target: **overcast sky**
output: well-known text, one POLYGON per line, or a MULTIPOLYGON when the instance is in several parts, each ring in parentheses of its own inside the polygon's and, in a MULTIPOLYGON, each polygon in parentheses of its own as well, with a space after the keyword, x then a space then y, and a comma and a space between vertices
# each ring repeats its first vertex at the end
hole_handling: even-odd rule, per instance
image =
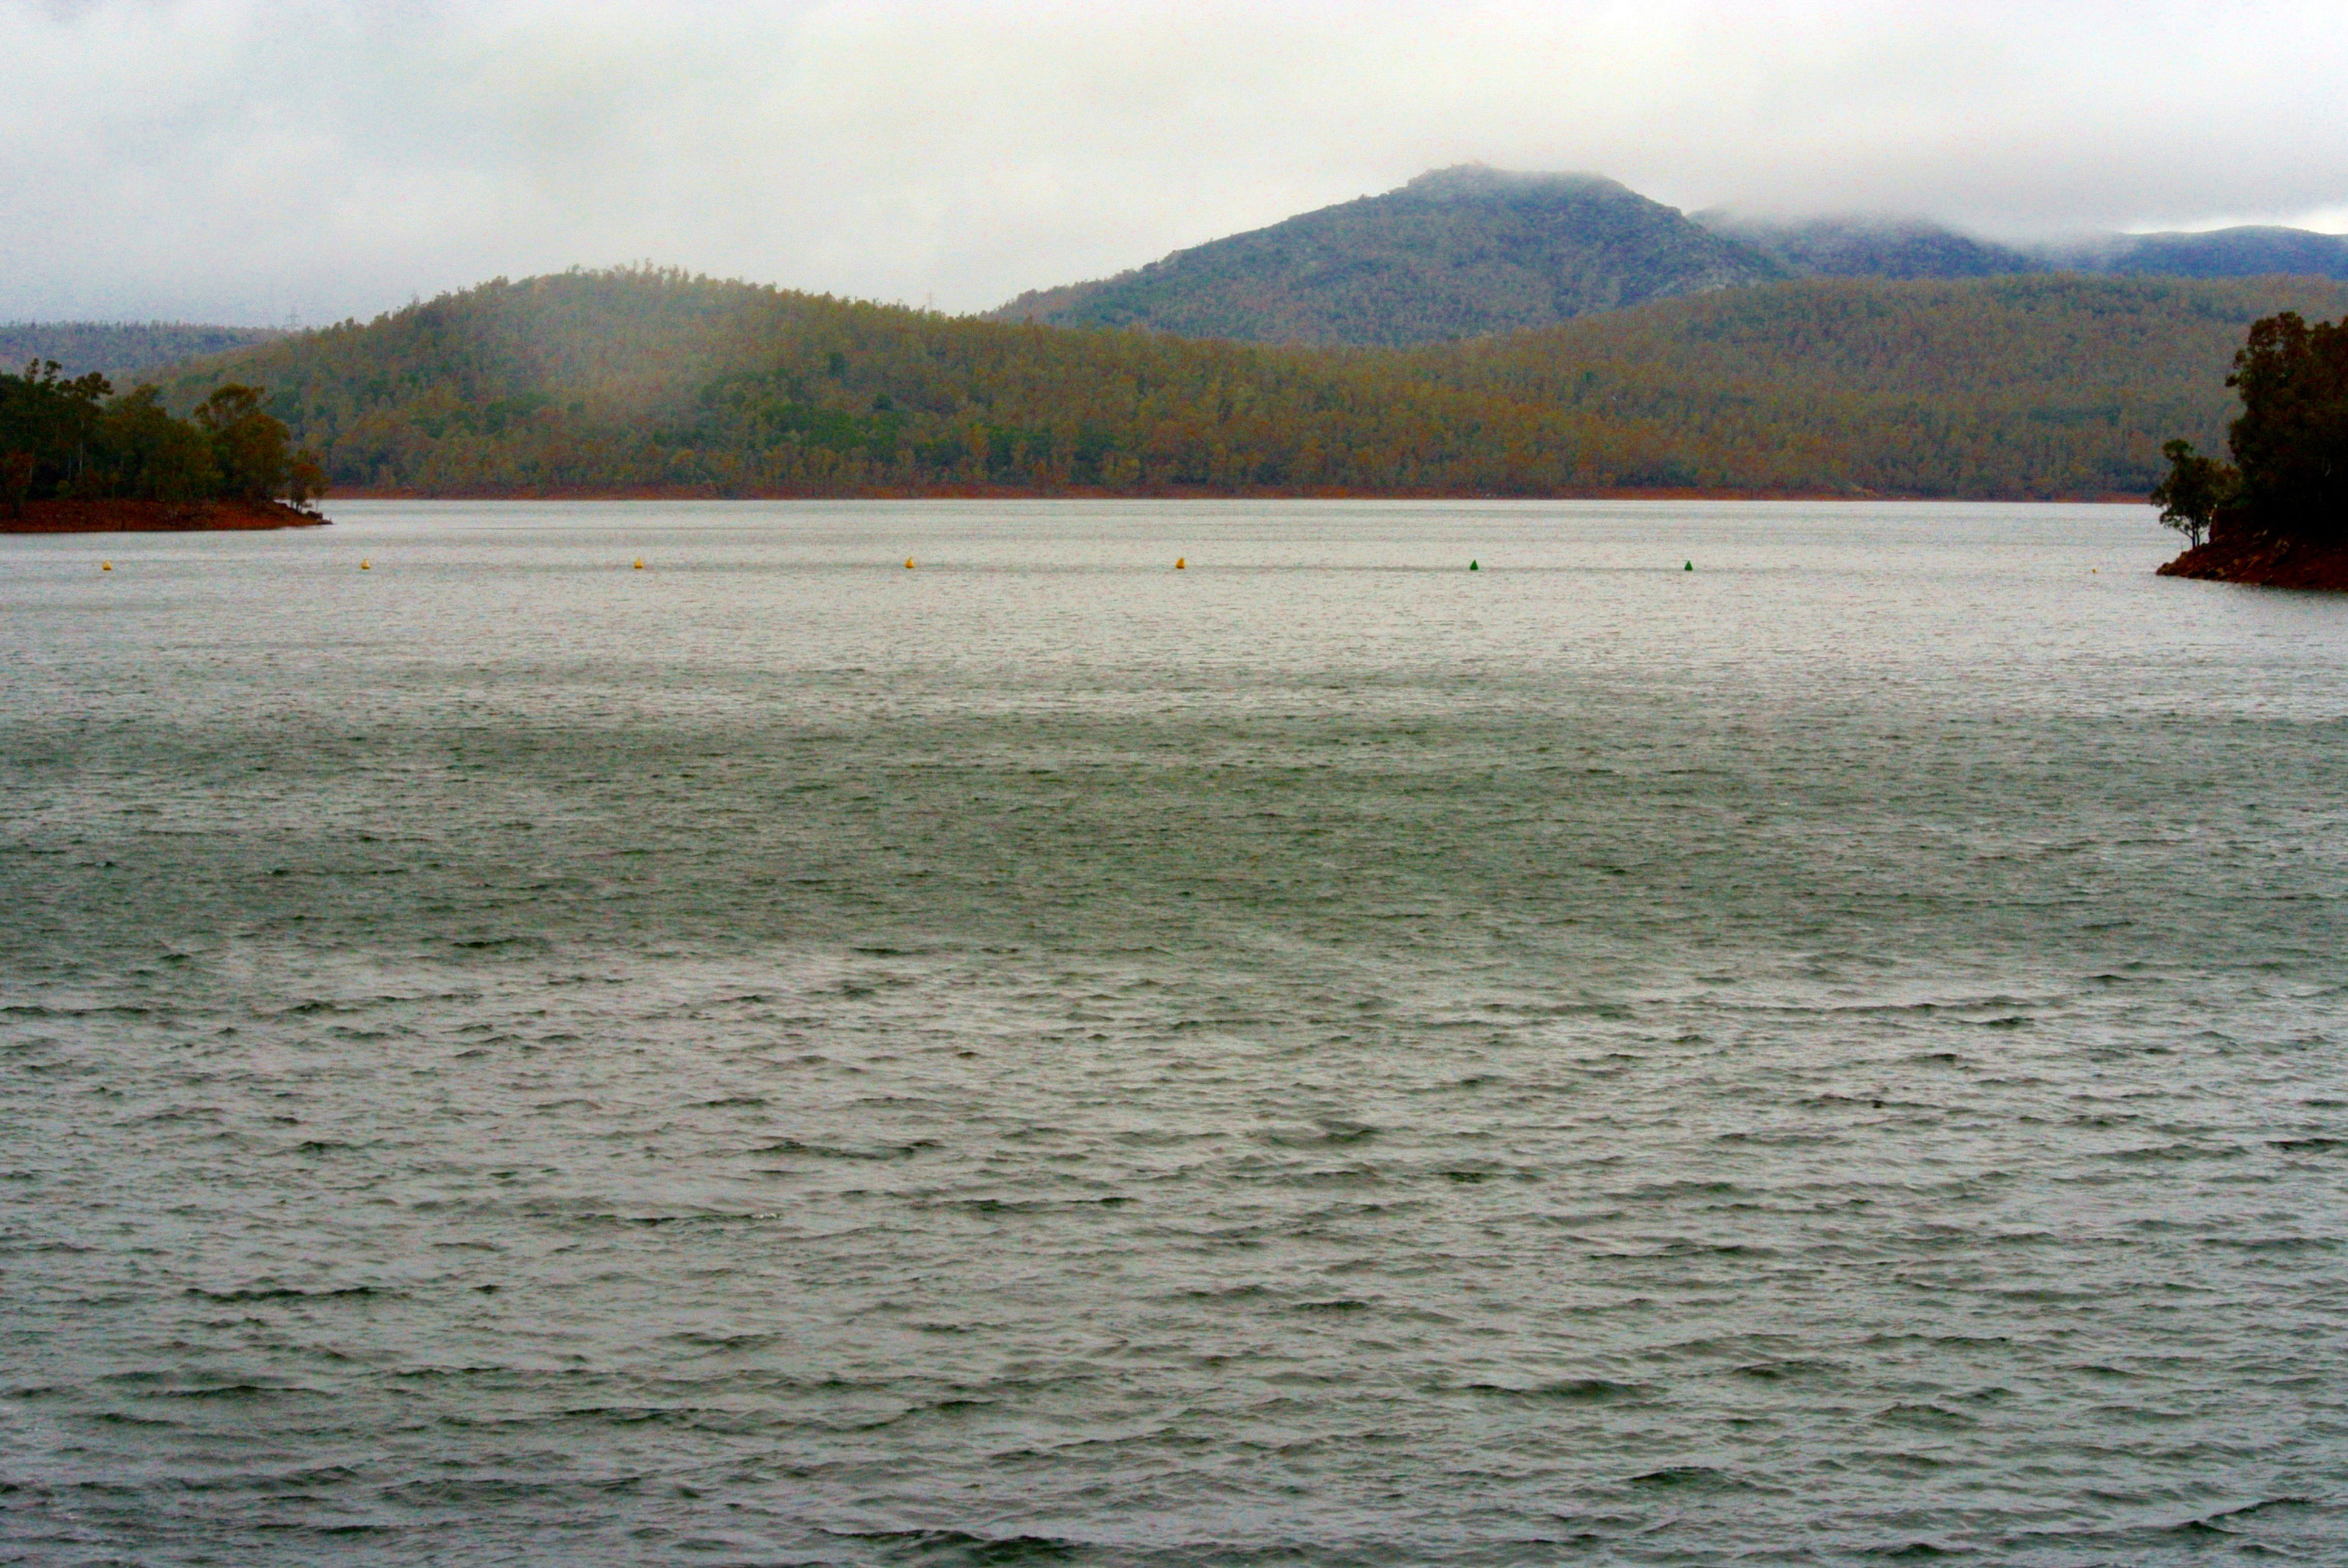
POLYGON ((1907 4, 1391 3, 894 0, 606 5, 592 1, 0 0, 0 317, 320 322, 375 313, 490 277, 645 259, 799 288, 973 311, 1027 288, 1100 275, 1457 162, 1603 172, 1673 206, 1918 212, 1996 234, 2270 222, 2348 231, 2348 5, 1918 0, 1907 4))

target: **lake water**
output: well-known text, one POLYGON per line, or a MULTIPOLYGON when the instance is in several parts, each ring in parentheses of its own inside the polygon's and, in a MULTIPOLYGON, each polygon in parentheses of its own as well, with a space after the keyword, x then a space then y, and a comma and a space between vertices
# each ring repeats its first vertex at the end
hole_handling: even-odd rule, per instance
POLYGON ((2153 578, 2174 542, 2137 508, 1794 504, 376 504, 309 534, 0 538, 0 1561, 53 1563, 1862 1563, 1938 1553, 1997 1565, 2343 1561, 2348 1529, 2348 600, 2153 578))

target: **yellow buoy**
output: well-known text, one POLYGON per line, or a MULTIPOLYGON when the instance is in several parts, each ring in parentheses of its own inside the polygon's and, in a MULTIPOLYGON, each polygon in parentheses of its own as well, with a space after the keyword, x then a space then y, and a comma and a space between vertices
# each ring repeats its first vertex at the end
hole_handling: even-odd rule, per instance
POLYGON ((371 564, 368 560, 363 559, 359 564, 359 570, 366 571, 371 570, 371 564))
POLYGON ((915 562, 913 558, 909 556, 904 562, 905 569, 911 570, 915 568, 915 562))
POLYGON ((633 570, 641 571, 644 569, 644 563, 642 558, 636 558, 633 563, 633 570))
POLYGON ((1176 570, 1182 570, 1186 569, 1186 558, 1179 557, 1174 564, 1176 570))
POLYGON ((106 561, 101 562, 100 572, 106 572, 110 573, 113 569, 110 561, 106 561))

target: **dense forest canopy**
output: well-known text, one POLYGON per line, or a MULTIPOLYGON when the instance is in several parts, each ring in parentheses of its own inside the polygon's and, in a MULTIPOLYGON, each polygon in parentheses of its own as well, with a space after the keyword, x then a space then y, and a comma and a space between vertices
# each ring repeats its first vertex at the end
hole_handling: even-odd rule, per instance
POLYGON ((22 517, 27 500, 129 500, 183 505, 222 500, 260 502, 283 498, 299 507, 325 488, 324 472, 311 453, 292 448, 284 423, 263 409, 258 390, 233 383, 215 387, 195 405, 191 419, 173 418, 152 385, 117 397, 107 377, 94 372, 67 379, 55 360, 28 365, 21 375, 0 374, 0 498, 12 516, 22 517))
POLYGON ((296 335, 186 370, 168 384, 173 407, 191 407, 223 379, 249 384, 338 484, 466 493, 668 486, 715 494, 832 493, 958 486, 1550 494, 1647 486, 1980 498, 2145 492, 2161 469, 2160 440, 2181 429, 2214 440, 2227 414, 2219 377, 2249 322, 2284 308, 2348 309, 2348 286, 2307 280, 2195 283, 2046 276, 1946 282, 1812 280, 1710 294, 1524 334, 1406 350, 1308 349, 997 324, 643 268, 495 281, 377 318, 296 335))

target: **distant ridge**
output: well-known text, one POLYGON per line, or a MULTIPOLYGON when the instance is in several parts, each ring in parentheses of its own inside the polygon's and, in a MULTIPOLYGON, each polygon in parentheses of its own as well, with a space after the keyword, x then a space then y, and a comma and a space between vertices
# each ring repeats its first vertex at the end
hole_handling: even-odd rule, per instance
POLYGON ((1423 174, 1402 187, 1185 250, 1117 276, 1025 293, 983 319, 1086 328, 1136 328, 1182 337, 1335 346, 1402 346, 1543 328, 1584 316, 1734 288, 1802 278, 1958 280, 2065 272, 2113 276, 2217 279, 2287 276, 2348 280, 2348 237, 2267 226, 2201 233, 2099 234, 2050 246, 2010 246, 1920 218, 1864 214, 1778 220, 1717 207, 1690 216, 1597 175, 1516 173, 1469 164, 1423 174))
POLYGON ((68 378, 94 371, 104 374, 126 390, 141 373, 280 339, 286 335, 283 329, 160 321, 133 324, 81 322, 0 324, 0 369, 13 373, 31 360, 56 360, 68 378))
POLYGON ((1865 215, 1829 216, 1795 221, 1771 221, 1715 208, 1694 214, 1692 220, 1773 258, 1795 276, 1946 279, 2010 275, 2051 270, 2046 260, 1921 219, 1865 215))
POLYGON ((2279 275, 2348 279, 2348 236, 2273 226, 2242 226, 2208 232, 2103 235, 2042 252, 2050 263, 2065 269, 2115 275, 2214 279, 2279 275))
POLYGON ((2051 244, 2019 247, 1996 243, 1926 220, 1867 214, 1776 221, 1715 208, 1694 215, 1695 222, 1762 252, 1800 276, 1867 276, 1901 279, 1981 277, 2065 270, 2094 275, 2209 279, 2291 276, 2348 280, 2348 237, 2275 226, 2245 226, 2201 232, 2101 233, 2051 244))
POLYGON ((1023 294, 987 318, 1080 327, 1138 327, 1187 337, 1392 346, 1509 332, 1790 275, 1781 264, 1612 181, 1588 174, 1517 174, 1466 164, 1422 175, 1395 191, 1342 203, 1185 251, 1114 278, 1023 294))

